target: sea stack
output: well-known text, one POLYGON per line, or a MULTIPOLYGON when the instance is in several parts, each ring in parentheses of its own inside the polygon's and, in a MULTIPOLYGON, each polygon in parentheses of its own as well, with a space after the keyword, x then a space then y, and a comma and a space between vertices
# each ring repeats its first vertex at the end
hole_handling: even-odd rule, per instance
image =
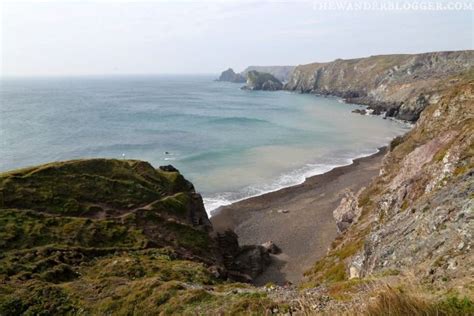
POLYGON ((246 80, 246 78, 242 75, 238 73, 235 73, 233 69, 231 68, 229 68, 221 73, 221 74, 217 81, 221 81, 237 83, 244 83, 246 80))

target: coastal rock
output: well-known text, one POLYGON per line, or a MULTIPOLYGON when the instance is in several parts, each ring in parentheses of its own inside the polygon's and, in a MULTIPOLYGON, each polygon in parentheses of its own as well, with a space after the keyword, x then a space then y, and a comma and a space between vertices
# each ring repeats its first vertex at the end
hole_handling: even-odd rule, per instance
POLYGON ((219 247, 223 255, 224 260, 224 264, 228 271, 230 277, 239 282, 250 282, 264 271, 271 261, 270 256, 271 251, 277 251, 278 248, 273 244, 259 245, 251 245, 239 246, 238 237, 232 230, 228 230, 222 233, 217 233, 217 238, 219 247))
POLYGON ((253 71, 257 71, 261 73, 269 73, 282 82, 287 82, 289 79, 292 73, 295 68, 295 66, 248 66, 242 73, 243 76, 247 77, 248 72, 253 71))
POLYGON ((242 246, 239 252, 235 258, 234 265, 238 269, 233 269, 250 276, 253 279, 260 275, 271 262, 269 251, 265 247, 261 246, 247 245, 249 246, 242 246))
POLYGON ((161 171, 162 170, 168 172, 178 172, 178 171, 174 166, 170 165, 165 165, 167 166, 161 166, 159 167, 161 171))
POLYGON ((360 207, 358 205, 358 197, 361 191, 356 194, 349 190, 344 193, 344 196, 341 201, 339 205, 333 212, 333 216, 336 221, 336 223, 339 233, 341 233, 347 229, 350 225, 356 221, 360 215, 361 211, 360 207))
POLYGON ((281 249, 272 241, 270 241, 263 243, 262 246, 263 247, 270 253, 273 254, 277 254, 281 253, 281 249))
POLYGON ((438 103, 440 92, 453 84, 446 79, 464 72, 474 65, 474 50, 439 52, 409 55, 385 55, 346 60, 339 59, 332 62, 322 63, 315 63, 297 66, 293 71, 284 89, 292 91, 325 95, 332 95, 345 98, 348 103, 368 105, 374 110, 373 114, 384 113, 386 117, 395 117, 402 120, 415 121, 419 118, 421 112, 429 105, 438 103))
POLYGON ((221 73, 221 74, 217 81, 223 81, 237 83, 242 83, 246 82, 246 77, 238 73, 235 73, 232 68, 229 68, 221 73))
POLYGON ((351 112, 353 113, 358 113, 356 114, 366 115, 367 113, 368 112, 364 109, 356 109, 351 112))
POLYGON ((247 73, 247 79, 246 84, 242 89, 251 90, 266 90, 271 91, 280 90, 283 88, 283 84, 276 78, 272 75, 268 73, 262 73, 252 70, 247 73))

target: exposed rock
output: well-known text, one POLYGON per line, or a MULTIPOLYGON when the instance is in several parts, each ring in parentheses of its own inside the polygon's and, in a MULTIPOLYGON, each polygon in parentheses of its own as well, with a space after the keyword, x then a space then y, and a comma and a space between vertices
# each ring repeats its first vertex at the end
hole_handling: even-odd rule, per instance
POLYGON ((261 246, 255 246, 242 246, 239 252, 235 258, 234 265, 238 269, 232 269, 248 275, 253 279, 262 273, 266 267, 270 264, 271 260, 270 258, 269 251, 265 247, 261 246))
POLYGON ((218 80, 216 81, 224 81, 236 83, 241 83, 246 82, 246 80, 245 76, 242 75, 234 72, 232 68, 230 68, 222 72, 218 80))
POLYGON ((242 73, 242 75, 246 77, 248 73, 249 72, 254 70, 259 72, 262 73, 269 73, 282 82, 287 82, 289 79, 292 73, 295 68, 295 66, 248 66, 242 73))
POLYGON ((255 90, 267 90, 271 91, 280 90, 283 88, 283 84, 276 78, 272 75, 268 73, 261 73, 254 70, 247 73, 247 79, 246 84, 242 89, 255 90))
MULTIPOLYGON (((368 189, 372 194, 368 196, 364 195, 366 200, 370 199, 371 203, 365 203, 365 225, 352 224, 345 235, 348 241, 362 232, 370 222, 371 227, 363 243, 363 249, 350 259, 347 265, 351 276, 368 276, 387 270, 411 270, 419 279, 428 278, 429 282, 445 286, 467 284, 472 273, 469 266, 473 259, 472 240, 474 203, 472 197, 474 190, 474 183, 471 172, 474 161, 472 154, 472 147, 474 143, 474 125, 472 120, 474 112, 474 82, 461 83, 445 93, 436 105, 429 106, 424 112, 413 130, 403 137, 398 139, 384 160, 384 171, 368 189)), ((354 204, 346 202, 336 210, 338 222, 344 222, 344 217, 352 212, 354 204)))
POLYGON ((174 166, 170 165, 165 165, 167 166, 160 166, 159 168, 164 171, 169 172, 179 172, 174 166))
POLYGON ((297 66, 294 70, 285 88, 287 90, 338 96, 346 99, 348 103, 352 103, 369 105, 374 110, 374 114, 386 112, 385 116, 410 121, 416 121, 423 109, 439 100, 440 91, 450 85, 446 79, 465 71, 474 65, 474 51, 439 52, 410 55, 384 55, 365 58, 345 60, 340 59, 326 63, 316 63, 297 66))
POLYGON ((335 218, 337 227, 340 233, 346 230, 353 222, 357 221, 358 217, 360 216, 361 210, 358 205, 358 201, 357 199, 361 191, 356 194, 349 190, 347 190, 339 205, 333 212, 333 217, 335 218))
POLYGON ((368 112, 364 109, 356 109, 351 112, 353 113, 358 113, 356 114, 366 115, 367 113, 368 112))
POLYGON ((281 249, 272 241, 268 241, 261 245, 270 253, 273 254, 277 254, 281 253, 281 249))
POLYGON ((263 272, 266 267, 270 264, 270 250, 274 251, 276 250, 275 245, 267 247, 263 246, 248 245, 240 247, 238 243, 238 237, 232 230, 228 230, 222 233, 217 233, 217 238, 219 246, 223 254, 224 262, 230 277, 237 281, 244 282, 251 282, 256 277, 263 272))

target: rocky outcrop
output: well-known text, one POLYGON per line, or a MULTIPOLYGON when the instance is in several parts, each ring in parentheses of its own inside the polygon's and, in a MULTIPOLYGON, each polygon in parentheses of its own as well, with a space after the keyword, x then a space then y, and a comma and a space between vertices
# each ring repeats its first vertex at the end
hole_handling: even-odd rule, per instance
POLYGON ((217 80, 218 81, 223 81, 237 83, 242 83, 246 82, 246 76, 243 75, 239 73, 235 73, 232 68, 229 68, 221 73, 221 74, 217 80))
POLYGON ((285 86, 286 90, 337 96, 344 98, 351 103, 367 105, 378 113, 385 112, 386 115, 409 121, 416 121, 423 109, 439 100, 440 94, 440 86, 444 86, 447 78, 454 76, 465 71, 474 65, 474 51, 456 51, 454 52, 440 52, 410 55, 382 55, 365 58, 344 60, 340 59, 326 63, 316 63, 297 66, 294 70, 288 82, 285 86))
POLYGON ((253 70, 247 73, 247 79, 246 84, 242 89, 251 90, 264 90, 271 91, 280 90, 283 88, 283 84, 276 78, 272 75, 268 73, 261 73, 253 70))
POLYGON ((239 246, 238 237, 233 231, 228 230, 221 233, 217 233, 217 239, 224 258, 224 263, 230 277, 236 281, 245 282, 252 282, 257 276, 261 274, 270 263, 270 253, 275 250, 275 246, 271 248, 258 245, 253 245, 239 246))
POLYGON ((292 73, 295 68, 295 66, 248 66, 243 72, 242 70, 242 75, 246 77, 249 71, 257 71, 263 73, 269 73, 282 82, 286 82, 289 80, 292 73))
POLYGON ((341 200, 339 205, 333 212, 333 216, 336 222, 337 228, 340 233, 346 230, 352 223, 356 221, 360 215, 361 211, 360 207, 358 206, 358 202, 357 198, 360 193, 354 194, 351 190, 347 190, 344 194, 344 196, 341 200))

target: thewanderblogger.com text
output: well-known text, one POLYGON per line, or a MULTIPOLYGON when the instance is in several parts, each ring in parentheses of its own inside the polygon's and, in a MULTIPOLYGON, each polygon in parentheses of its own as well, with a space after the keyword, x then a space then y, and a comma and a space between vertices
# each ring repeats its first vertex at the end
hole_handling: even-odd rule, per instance
POLYGON ((364 0, 359 1, 327 0, 313 2, 313 10, 330 11, 408 11, 412 10, 423 11, 451 11, 474 10, 474 1, 464 1, 460 0, 456 1, 362 1, 364 0))

